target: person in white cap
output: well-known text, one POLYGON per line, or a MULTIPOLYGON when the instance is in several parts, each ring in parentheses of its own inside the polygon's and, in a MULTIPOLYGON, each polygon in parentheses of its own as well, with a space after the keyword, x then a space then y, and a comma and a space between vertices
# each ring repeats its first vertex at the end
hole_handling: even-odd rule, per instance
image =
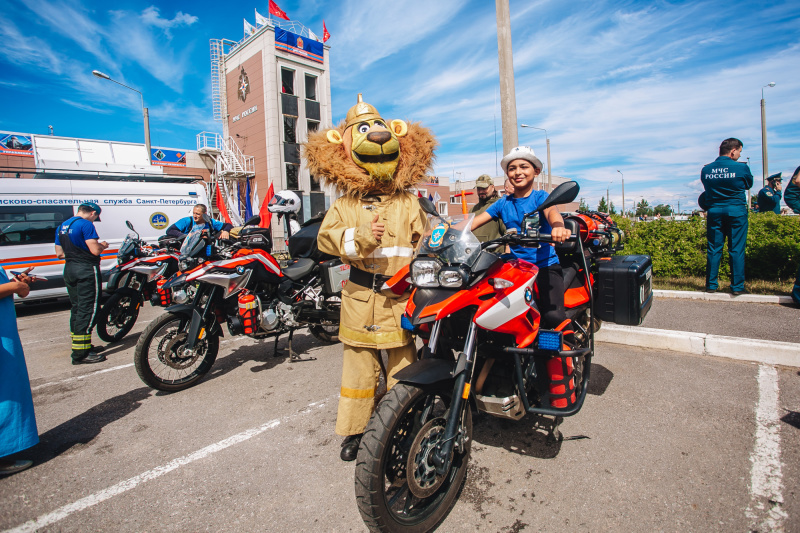
MULTIPOLYGON (((512 149, 501 161, 501 166, 514 187, 514 192, 505 196, 493 204, 483 213, 476 216, 472 224, 472 231, 492 220, 501 219, 507 229, 515 229, 521 235, 524 215, 536 211, 549 195, 546 191, 533 189, 534 179, 541 173, 543 165, 532 149, 526 146, 519 146, 512 149)), ((515 256, 535 264, 540 268, 537 282, 539 297, 538 301, 544 326, 554 330, 566 320, 564 309, 564 288, 562 271, 554 246, 546 245, 536 248, 513 245, 509 248, 515 256)), ((556 206, 545 209, 541 227, 542 233, 550 233, 555 242, 564 242, 571 234, 564 226, 563 219, 556 206)))

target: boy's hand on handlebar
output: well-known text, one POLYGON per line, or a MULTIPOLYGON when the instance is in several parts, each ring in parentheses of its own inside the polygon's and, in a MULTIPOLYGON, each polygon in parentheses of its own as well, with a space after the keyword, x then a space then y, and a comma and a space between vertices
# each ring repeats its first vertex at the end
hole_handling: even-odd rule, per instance
POLYGON ((218 239, 230 239, 230 235, 228 231, 223 230, 223 231, 220 232, 218 236, 218 239))
POLYGON ((553 241, 561 243, 565 241, 573 235, 570 230, 564 227, 553 227, 551 233, 551 237, 553 241))

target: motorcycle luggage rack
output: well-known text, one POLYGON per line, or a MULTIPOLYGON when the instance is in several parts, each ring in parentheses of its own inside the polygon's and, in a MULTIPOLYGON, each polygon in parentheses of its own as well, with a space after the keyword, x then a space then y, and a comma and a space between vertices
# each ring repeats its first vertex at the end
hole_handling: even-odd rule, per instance
MULTIPOLYGON (((524 391, 525 387, 521 359, 519 355, 555 357, 559 358, 563 361, 567 358, 586 356, 580 388, 580 393, 575 402, 563 408, 538 406, 531 406, 527 394, 520 394, 526 412, 533 414, 564 417, 576 414, 581 408, 586 396, 590 374, 592 352, 591 348, 582 348, 573 350, 553 351, 524 348, 504 347, 503 351, 512 355, 514 359, 516 380, 519 391, 524 391)), ((546 401, 552 398, 566 398, 570 393, 568 386, 565 394, 559 395, 546 392, 542 395, 546 401)), ((561 381, 554 381, 555 384, 566 384, 561 381)))

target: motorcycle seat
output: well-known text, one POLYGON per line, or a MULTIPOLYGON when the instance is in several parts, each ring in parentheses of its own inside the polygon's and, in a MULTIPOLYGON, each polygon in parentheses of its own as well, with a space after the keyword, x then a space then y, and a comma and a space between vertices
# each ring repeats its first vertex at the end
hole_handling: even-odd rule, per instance
POLYGON ((298 280, 311 273, 317 264, 314 260, 307 258, 300 258, 293 262, 283 269, 283 273, 289 278, 294 281, 298 280))

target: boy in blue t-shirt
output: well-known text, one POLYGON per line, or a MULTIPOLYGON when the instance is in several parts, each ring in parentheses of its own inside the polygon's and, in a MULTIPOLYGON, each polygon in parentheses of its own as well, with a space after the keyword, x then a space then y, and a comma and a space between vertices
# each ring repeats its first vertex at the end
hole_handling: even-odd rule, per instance
MULTIPOLYGON (((493 204, 483 213, 476 216, 471 225, 473 230, 494 219, 500 218, 508 229, 516 229, 518 234, 522 234, 522 224, 524 215, 535 211, 549 195, 544 191, 533 191, 533 184, 536 177, 541 173, 543 165, 530 147, 518 146, 510 151, 501 161, 501 165, 514 187, 514 193, 502 198, 493 204)), ((563 274, 554 246, 543 244, 538 248, 511 245, 511 252, 517 257, 535 264, 539 267, 537 282, 539 297, 538 302, 544 326, 552 329, 558 327, 566 318, 564 310, 564 293, 563 274)), ((564 226, 563 219, 555 205, 543 211, 544 217, 541 227, 542 233, 550 233, 554 241, 563 242, 572 235, 564 226)))

